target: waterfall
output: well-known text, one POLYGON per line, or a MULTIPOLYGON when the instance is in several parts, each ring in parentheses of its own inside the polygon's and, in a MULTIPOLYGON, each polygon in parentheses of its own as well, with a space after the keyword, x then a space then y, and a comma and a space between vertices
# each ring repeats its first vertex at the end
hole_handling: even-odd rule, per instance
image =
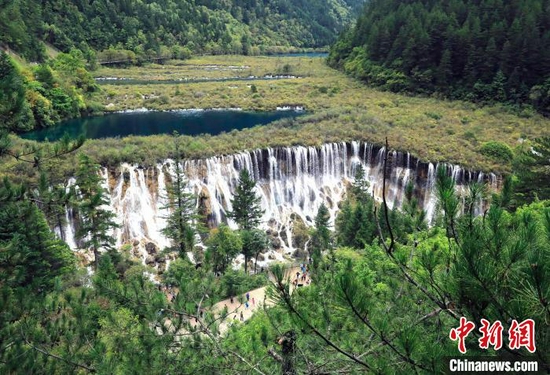
MULTIPOLYGON (((260 149, 202 159, 185 161, 182 166, 191 190, 197 197, 197 203, 207 215, 208 224, 213 227, 225 222, 235 229, 235 223, 227 219, 227 212, 232 209, 231 200, 238 182, 239 172, 245 168, 256 181, 256 192, 260 197, 263 211, 262 226, 271 236, 275 247, 288 254, 293 250, 293 226, 298 219, 310 227, 321 204, 325 204, 329 210, 331 226, 334 224, 339 204, 353 179, 358 166, 362 166, 370 184, 369 191, 379 202, 382 197, 383 168, 387 149, 367 143, 355 142, 328 143, 318 147, 297 146, 260 149)), ((166 160, 151 168, 144 168, 138 165, 122 164, 119 168, 108 170, 103 168, 101 172, 110 201, 109 209, 115 213, 120 227, 114 231, 118 246, 125 244, 141 245, 139 255, 144 261, 151 253, 146 246, 162 249, 170 244, 162 234, 162 229, 165 225, 166 188, 174 172, 174 161, 166 160)), ((388 177, 386 181, 386 197, 390 207, 399 207, 404 201, 404 190, 409 181, 415 185, 414 193, 430 220, 434 217, 436 204, 434 192, 437 165, 420 161, 407 153, 391 151, 388 156, 388 177)), ((447 172, 456 182, 458 191, 471 181, 487 182, 492 189, 497 189, 499 182, 496 175, 466 170, 456 165, 445 164, 447 172)), ((68 210, 68 226, 62 229, 68 243, 74 248, 77 243, 74 236, 75 219, 68 210)))

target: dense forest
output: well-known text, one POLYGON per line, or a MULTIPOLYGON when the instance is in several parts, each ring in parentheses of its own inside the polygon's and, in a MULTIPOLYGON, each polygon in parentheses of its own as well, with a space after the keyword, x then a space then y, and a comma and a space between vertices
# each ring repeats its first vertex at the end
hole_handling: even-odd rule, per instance
MULTIPOLYGON (((246 273, 228 267, 239 253, 249 258, 266 246, 265 233, 257 229, 262 210, 247 169, 242 170, 230 215, 238 224, 237 231, 223 225, 207 234, 205 254, 193 250, 195 234, 202 231, 192 217, 200 217, 187 190, 183 169, 177 167, 169 192, 170 211, 165 232, 173 245, 155 256, 164 257, 177 254, 157 285, 150 280, 145 266, 131 259, 127 245, 115 250, 109 230, 116 226, 112 213, 104 208, 106 193, 98 173, 99 165, 86 155, 76 157, 78 192, 52 180, 42 164, 36 165, 37 182, 20 186, 4 179, 0 187, 0 372, 11 374, 132 374, 136 373, 227 374, 257 373, 261 374, 410 373, 432 374, 446 371, 444 357, 458 355, 457 343, 449 338, 449 332, 464 316, 477 327, 464 342, 469 355, 493 355, 500 358, 535 361, 548 367, 550 338, 548 329, 550 288, 550 211, 548 189, 537 182, 548 181, 548 139, 534 143, 538 158, 528 151, 517 160, 518 177, 506 179, 501 192, 490 197, 486 185, 473 182, 462 197, 456 193, 454 180, 442 168, 437 171, 436 190, 439 214, 429 227, 409 184, 402 210, 393 210, 369 196, 365 170, 358 168, 332 231, 326 206, 319 207, 314 227, 300 234, 309 245, 299 260, 307 266, 308 285, 293 291, 282 265, 275 265, 267 272, 246 273), (88 271, 80 266, 82 253, 75 253, 49 229, 63 218, 68 205, 88 223, 76 233, 94 254, 88 271), (485 350, 478 345, 483 319, 504 324, 504 349, 496 350, 492 341, 485 350), (509 343, 508 329, 533 318, 536 348, 509 343), (234 308, 233 297, 239 306, 269 302, 271 307, 257 310, 245 323, 234 308), (250 302, 245 292, 266 285, 266 299, 250 302), (475 216, 474 209, 485 198, 491 202, 482 216, 475 216), (216 303, 231 296, 232 307, 215 308, 216 303), (526 184, 531 186, 529 197, 513 189, 526 184), (200 262, 193 264, 185 254, 191 249, 200 262)), ((78 152, 80 143, 68 143, 42 152, 40 157, 60 157, 78 152)), ((2 158, 13 158, 16 146, 2 142, 2 158)), ((175 136, 172 150, 181 157, 185 151, 175 136)), ((385 163, 392 163, 390 152, 385 163)))
POLYGON ((527 103, 546 114, 550 112, 550 3, 545 0, 504 1, 500 0, 456 0, 444 1, 422 0, 405 2, 396 0, 373 0, 368 3, 353 29, 342 35, 331 51, 329 63, 373 85, 397 92, 436 93, 452 99, 463 99, 479 102, 505 102, 514 104, 527 103))
POLYGON ((351 12, 359 7, 363 0, 317 0, 313 1, 265 0, 241 1, 214 1, 210 0, 182 1, 163 0, 159 1, 76 1, 54 0, 43 1, 29 0, 18 0, 0 2, 0 43, 19 52, 32 61, 41 61, 44 57, 42 40, 67 53, 71 48, 78 48, 88 55, 93 54, 90 50, 101 51, 113 49, 131 52, 133 58, 150 59, 165 56, 184 57, 191 53, 213 53, 254 54, 286 51, 289 47, 300 48, 326 47, 335 40, 336 35, 353 19, 351 12))
POLYGON ((361 6, 362 0, 328 0, 291 2, 287 0, 265 1, 230 1, 222 2, 205 0, 182 2, 100 1, 88 2, 18 0, 0 2, 0 60, 0 128, 12 131, 25 131, 50 126, 62 120, 100 112, 104 108, 93 99, 99 89, 88 72, 103 63, 140 64, 146 62, 160 62, 172 58, 187 59, 194 53, 219 54, 224 53, 252 55, 282 52, 304 48, 326 47, 352 19, 352 12, 361 6), (38 62, 38 67, 24 62, 38 62), (8 57, 14 52, 15 58, 8 57))
POLYGON ((62 120, 101 111, 103 107, 99 104, 94 104, 92 97, 99 89, 90 73, 86 69, 86 60, 83 53, 74 48, 70 53, 61 53, 54 58, 35 66, 21 67, 5 51, 0 51, 0 132, 11 131, 18 132, 51 126, 62 120))

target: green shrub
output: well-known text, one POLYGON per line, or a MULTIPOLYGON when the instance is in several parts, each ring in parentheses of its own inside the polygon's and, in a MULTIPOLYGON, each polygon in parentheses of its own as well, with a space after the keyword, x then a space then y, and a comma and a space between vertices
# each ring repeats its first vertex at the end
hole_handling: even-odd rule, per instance
POLYGON ((443 116, 438 113, 432 112, 425 112, 425 114, 426 116, 435 120, 440 120, 442 117, 443 116))
POLYGON ((501 142, 495 141, 490 141, 481 146, 480 152, 484 155, 498 161, 508 162, 512 160, 514 155, 512 149, 507 145, 501 142))

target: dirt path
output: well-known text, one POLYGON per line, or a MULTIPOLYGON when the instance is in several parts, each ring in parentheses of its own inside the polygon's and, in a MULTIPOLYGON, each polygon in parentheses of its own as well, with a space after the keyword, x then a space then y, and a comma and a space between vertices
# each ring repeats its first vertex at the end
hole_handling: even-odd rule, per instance
MULTIPOLYGON (((248 307, 246 305, 247 298, 245 293, 234 298, 232 304, 230 298, 221 301, 212 306, 211 311, 213 311, 216 317, 220 317, 224 311, 227 307, 227 313, 220 324, 219 329, 222 334, 226 332, 230 325, 239 322, 243 322, 247 320, 258 310, 265 306, 271 306, 275 303, 266 296, 266 291, 267 287, 261 287, 248 292, 249 296, 248 307)), ((295 279, 296 273, 301 271, 299 267, 293 267, 288 270, 286 275, 291 281, 295 279)), ((291 293, 294 288, 294 284, 291 284, 291 293)), ((193 323, 194 327, 200 323, 193 323)), ((308 285, 306 282, 302 285, 308 285)))

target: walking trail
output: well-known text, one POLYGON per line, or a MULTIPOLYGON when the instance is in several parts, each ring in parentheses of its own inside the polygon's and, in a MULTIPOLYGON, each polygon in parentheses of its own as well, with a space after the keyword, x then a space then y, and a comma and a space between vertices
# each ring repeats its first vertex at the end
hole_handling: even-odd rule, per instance
MULTIPOLYGON (((248 309, 244 303, 247 302, 246 293, 233 298, 233 303, 231 303, 231 298, 226 299, 219 302, 212 306, 211 311, 215 313, 216 318, 220 317, 223 313, 225 308, 227 307, 227 314, 220 324, 219 329, 220 333, 224 334, 232 324, 239 322, 243 322, 251 318, 253 314, 264 306, 273 306, 275 302, 266 297, 266 291, 267 287, 262 287, 247 292, 249 295, 248 305, 248 309), (242 314, 242 321, 241 318, 241 312, 242 314)), ((296 279, 296 273, 300 271, 300 278, 302 274, 299 267, 293 267, 288 270, 285 276, 291 280, 296 279)), ((292 282, 290 286, 291 293, 295 287, 292 282)), ((299 282, 306 287, 309 284, 305 282, 299 282)), ((193 326, 197 326, 199 323, 192 322, 193 326)))

